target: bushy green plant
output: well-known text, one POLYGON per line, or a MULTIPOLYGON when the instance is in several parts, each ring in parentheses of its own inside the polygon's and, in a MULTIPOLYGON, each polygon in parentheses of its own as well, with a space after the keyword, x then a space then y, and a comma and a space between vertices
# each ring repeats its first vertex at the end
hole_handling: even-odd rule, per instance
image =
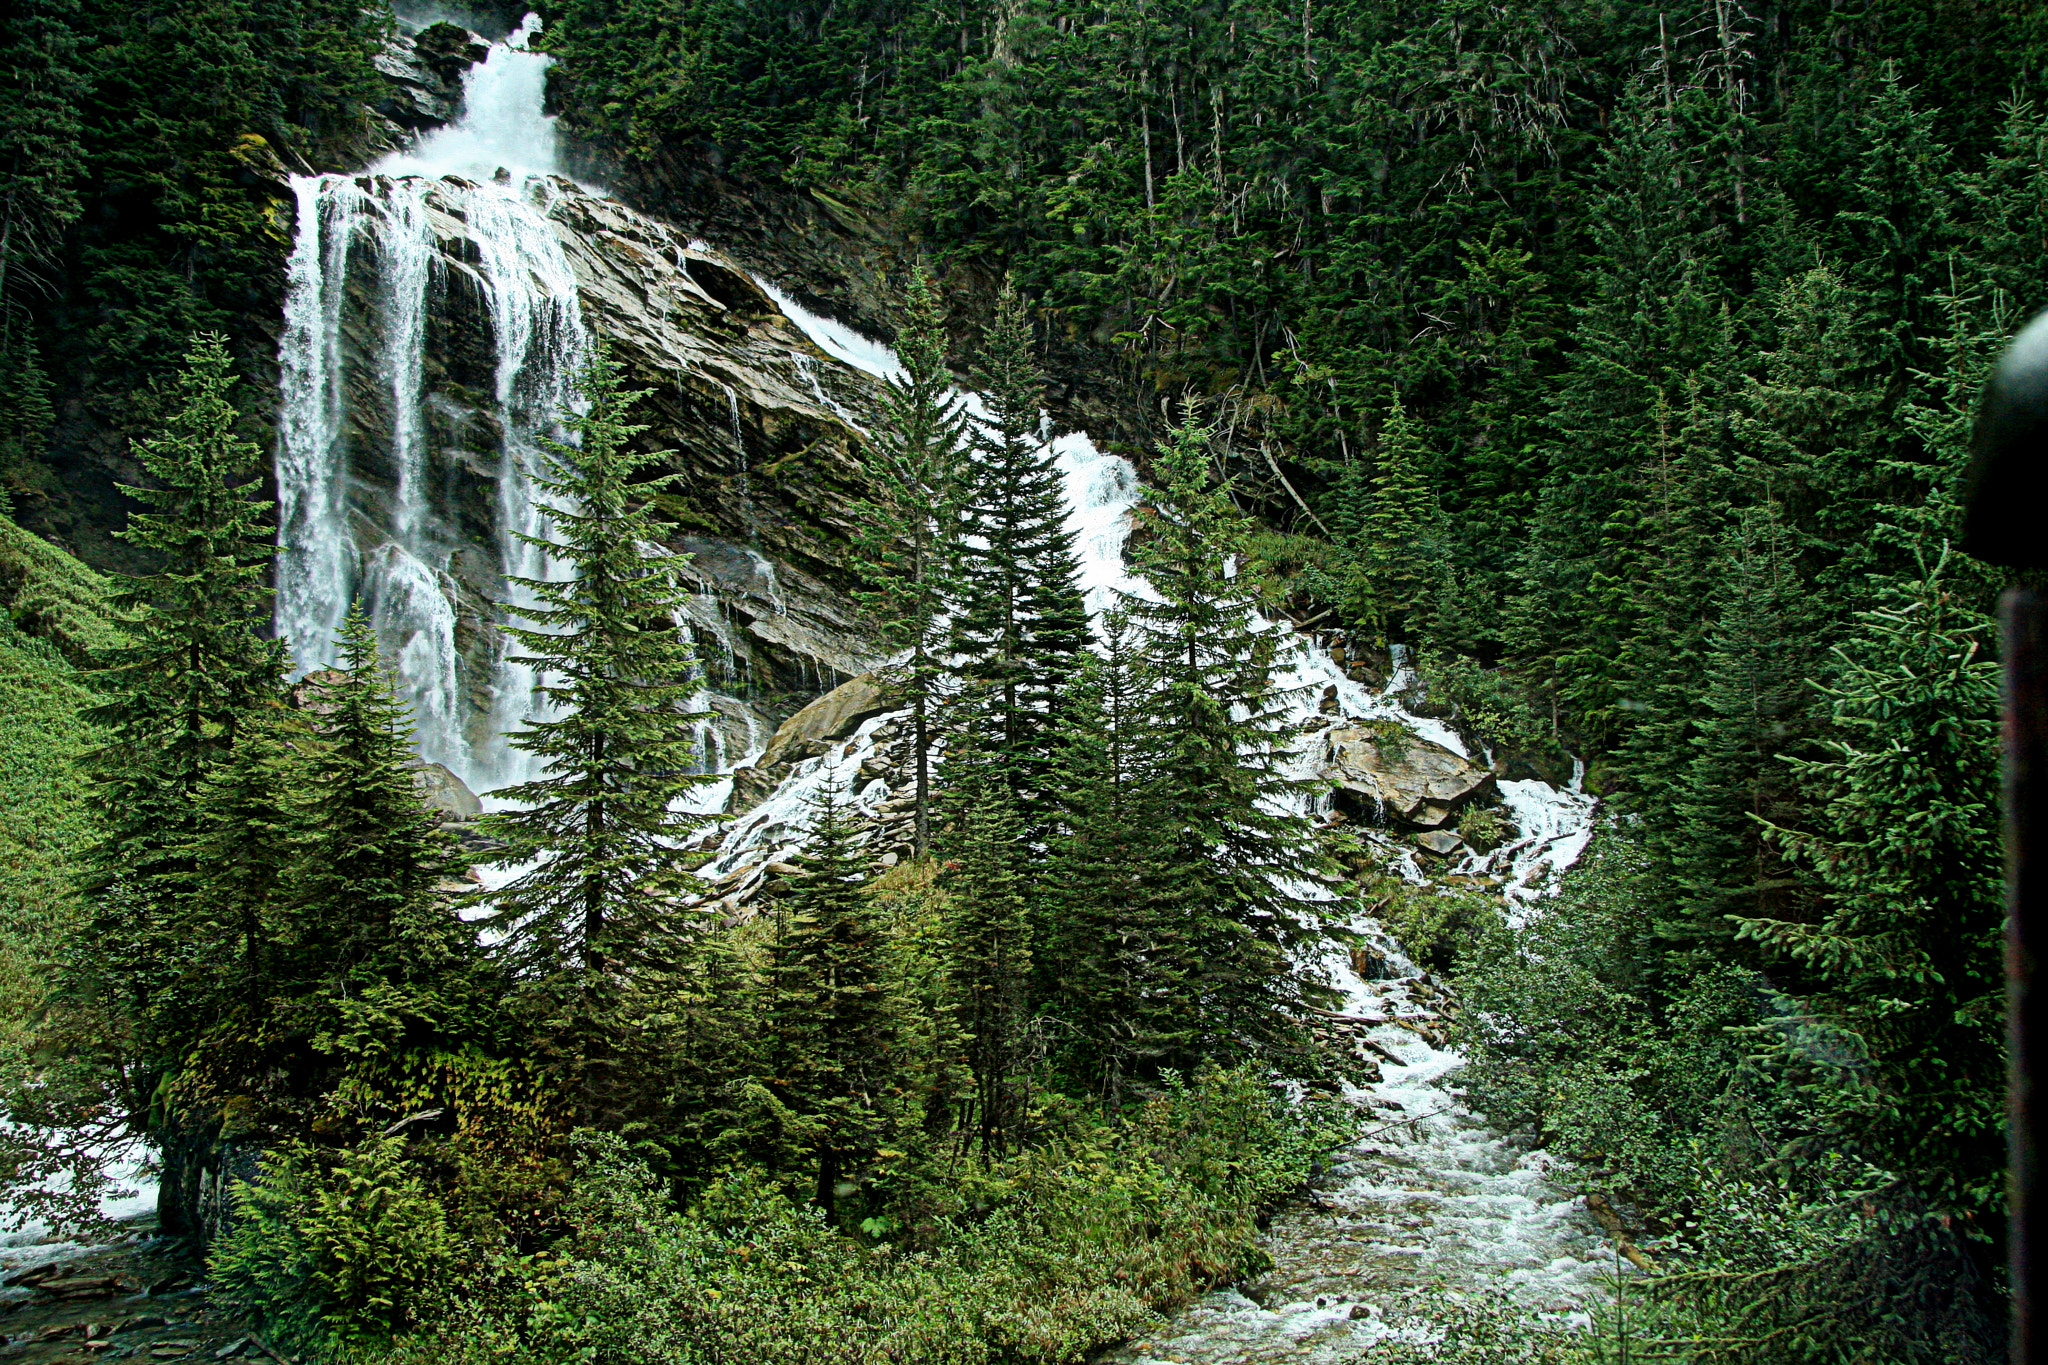
POLYGON ((1287 1104, 1264 1077, 1243 1069, 1170 1080, 1161 1096, 1113 1124, 1069 1105, 1039 1116, 1051 1129, 1045 1141, 993 1166, 935 1156, 927 1193, 950 1170, 952 1203, 908 1227, 877 1216, 860 1236, 841 1232, 815 1207, 796 1203, 764 1172, 735 1169, 684 1210, 616 1136, 587 1136, 578 1181, 563 1213, 569 1230, 548 1254, 499 1264, 482 1279, 498 1287, 489 1322, 478 1322, 472 1304, 374 1358, 388 1365, 426 1359, 640 1362, 917 1362, 1072 1361, 1141 1329, 1157 1309, 1178 1306, 1216 1282, 1257 1270, 1256 1213, 1307 1180, 1316 1152, 1338 1138, 1328 1118, 1287 1104))
POLYGON ((1415 885, 1391 877, 1383 880, 1378 890, 1369 894, 1381 924, 1395 937, 1411 960, 1435 973, 1452 972, 1466 952, 1501 922, 1501 902, 1495 897, 1477 892, 1432 885, 1415 885))
POLYGON ((459 1249, 439 1202, 407 1159, 401 1139, 380 1136, 332 1154, 294 1147, 263 1156, 255 1178, 235 1185, 234 1213, 208 1262, 216 1291, 284 1340, 315 1348, 385 1340, 443 1301, 459 1249))

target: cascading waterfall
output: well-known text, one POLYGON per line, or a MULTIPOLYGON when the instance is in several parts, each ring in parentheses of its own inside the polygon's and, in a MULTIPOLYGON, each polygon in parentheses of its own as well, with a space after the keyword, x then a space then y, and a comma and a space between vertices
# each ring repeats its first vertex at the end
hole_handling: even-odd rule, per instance
POLYGON ((574 273, 547 211, 556 193, 554 123, 541 112, 547 56, 524 49, 540 22, 531 16, 466 75, 463 117, 357 176, 295 177, 299 224, 288 276, 277 467, 280 509, 277 622, 303 672, 331 664, 336 634, 352 604, 367 611, 415 717, 421 756, 445 765, 480 792, 528 775, 503 736, 535 708, 534 677, 497 635, 491 599, 522 604, 522 581, 549 580, 559 571, 525 540, 540 531, 544 507, 529 476, 546 437, 554 436, 588 346, 574 273), (495 359, 490 395, 470 424, 494 428, 494 448, 480 463, 473 435, 457 436, 430 389, 432 310, 458 270, 483 303, 495 359), (474 564, 477 537, 441 505, 455 462, 493 485, 487 565, 474 564), (441 237, 455 232, 474 245, 473 260, 456 262, 440 250, 441 237), (389 473, 388 505, 363 474, 379 468, 389 473))

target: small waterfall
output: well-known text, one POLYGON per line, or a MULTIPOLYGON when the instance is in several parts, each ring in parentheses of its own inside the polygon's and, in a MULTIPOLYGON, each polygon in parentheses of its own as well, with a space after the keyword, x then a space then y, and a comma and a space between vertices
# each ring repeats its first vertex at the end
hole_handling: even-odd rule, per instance
POLYGON ((529 476, 545 438, 555 437, 588 347, 573 270, 548 213, 558 193, 553 122, 541 112, 547 57, 524 49, 540 20, 532 16, 466 75, 464 116, 358 176, 295 177, 298 214, 280 349, 282 388, 276 458, 280 507, 277 622, 303 673, 332 663, 335 635, 353 603, 367 610, 416 719, 420 752, 483 791, 530 775, 503 737, 536 708, 535 678, 498 633, 495 601, 529 602, 528 581, 550 581, 561 572, 525 539, 542 532, 545 509, 529 476), (491 376, 452 399, 441 391, 454 346, 438 334, 435 306, 459 286, 478 298, 490 331, 491 376), (480 483, 495 491, 461 506, 456 489, 480 483), (442 242, 455 237, 466 249, 444 253, 442 242))

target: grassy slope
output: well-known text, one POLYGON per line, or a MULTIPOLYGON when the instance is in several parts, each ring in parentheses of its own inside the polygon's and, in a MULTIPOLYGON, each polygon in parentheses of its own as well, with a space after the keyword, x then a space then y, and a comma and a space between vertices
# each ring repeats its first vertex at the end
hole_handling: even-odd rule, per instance
POLYGON ((24 531, 0 514, 0 1040, 15 1042, 42 992, 47 950, 78 909, 71 878, 71 861, 93 833, 94 817, 77 760, 91 744, 90 727, 79 714, 90 698, 80 672, 87 653, 111 637, 101 578, 69 555, 24 531))

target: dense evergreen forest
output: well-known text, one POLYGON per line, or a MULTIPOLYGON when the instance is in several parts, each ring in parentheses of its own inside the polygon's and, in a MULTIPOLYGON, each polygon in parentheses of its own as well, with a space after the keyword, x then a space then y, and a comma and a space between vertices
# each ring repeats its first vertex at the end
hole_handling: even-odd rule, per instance
MULTIPOLYGON (((2020 0, 1394 2, 563 0, 541 6, 553 104, 586 165, 649 213, 710 193, 804 206, 885 249, 897 355, 861 453, 870 494, 844 510, 908 777, 911 855, 879 867, 837 797, 812 804, 808 844, 750 916, 722 916, 701 893, 699 703, 677 560, 653 550, 678 453, 651 448, 637 379, 599 355, 544 467, 551 554, 576 571, 506 608, 551 691, 515 742, 540 773, 458 838, 419 802, 409 721, 366 620, 350 619, 338 669, 295 682, 271 624, 271 429, 291 171, 354 170, 374 156, 387 16, 344 2, 16 0, 0 30, 0 811, 0 1157, 19 1209, 89 1227, 114 1154, 141 1136, 160 1157, 172 1230, 206 1241, 211 1288, 281 1349, 357 1361, 1066 1361, 1145 1333, 1155 1314, 1259 1267, 1258 1220, 1314 1184, 1356 1123, 1339 1102, 1371 1064, 1316 1025, 1341 1005, 1314 964, 1369 914, 1457 994, 1467 1100, 1610 1223, 1618 1297, 1573 1330, 1506 1294, 1411 1295, 1416 1332, 1383 1337, 1360 1360, 1977 1361, 2000 1351, 2005 1157, 1994 571, 1954 549, 1975 399, 2005 339, 2048 298, 2048 9, 2020 0), (1541 910, 1390 874, 1285 763, 1280 621, 1367 657, 1415 661, 1420 701, 1503 773, 1600 796, 1599 833, 1541 910), (1091 622, 1039 409, 1136 462, 1149 488, 1125 556, 1144 587, 1091 622)), ((453 14, 496 37, 517 13, 453 14)))

